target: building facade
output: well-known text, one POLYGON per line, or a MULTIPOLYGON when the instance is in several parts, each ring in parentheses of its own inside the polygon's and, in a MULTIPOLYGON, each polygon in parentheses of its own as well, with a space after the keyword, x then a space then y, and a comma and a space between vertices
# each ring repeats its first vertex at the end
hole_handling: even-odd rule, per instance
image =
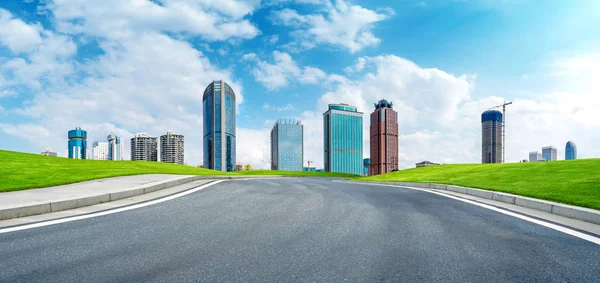
POLYGON ((542 155, 541 153, 537 151, 532 151, 534 152, 529 152, 529 162, 535 162, 543 160, 542 155))
POLYGON ((565 148, 565 160, 573 160, 577 159, 577 147, 575 143, 572 141, 568 141, 565 148))
POLYGON ((203 107, 204 123, 203 128, 204 164, 206 168, 224 171, 231 171, 235 170, 236 160, 236 105, 235 94, 233 90, 228 84, 223 81, 214 81, 206 87, 203 96, 203 107))
POLYGON ((68 149, 67 147, 68 154, 68 158, 75 159, 87 159, 88 148, 87 147, 87 132, 79 127, 77 127, 73 130, 68 131, 68 149))
POLYGON ((325 172, 335 172, 359 175, 363 175, 363 138, 362 117, 363 113, 357 111, 356 107, 345 104, 329 104, 329 110, 323 114, 324 126, 324 168, 325 172))
POLYGON ((113 133, 112 133, 107 136, 108 144, 108 160, 113 160, 117 161, 119 160, 123 160, 124 156, 124 145, 121 138, 113 133))
POLYGON ((371 162, 370 175, 375 175, 387 173, 398 169, 398 119, 397 112, 393 110, 393 104, 384 99, 374 104, 375 110, 371 113, 370 122, 370 156, 371 162))
POLYGON ((145 133, 139 133, 134 136, 131 140, 131 160, 136 161, 158 161, 157 144, 157 137, 152 137, 145 133))
POLYGON ((109 160, 109 142, 100 142, 96 141, 92 143, 91 158, 91 159, 96 160, 109 160))
POLYGON ((440 164, 429 161, 423 161, 419 163, 416 163, 416 168, 427 167, 432 166, 436 166, 440 165, 440 164))
POLYGON ((502 137, 503 131, 502 116, 502 112, 495 110, 489 110, 482 113, 481 117, 482 129, 482 163, 503 163, 503 152, 502 137))
POLYGON ((294 171, 303 171, 303 126, 299 120, 283 119, 279 119, 274 125, 271 131, 271 170, 294 171))
POLYGON ((552 146, 542 147, 542 159, 546 161, 553 161, 557 160, 557 149, 554 147, 552 146))
POLYGON ((363 161, 363 176, 369 176, 370 174, 370 169, 371 165, 370 158, 364 158, 363 161))
POLYGON ((162 162, 180 164, 184 164, 184 135, 178 135, 173 131, 168 131, 166 135, 162 135, 160 138, 160 161, 162 162))

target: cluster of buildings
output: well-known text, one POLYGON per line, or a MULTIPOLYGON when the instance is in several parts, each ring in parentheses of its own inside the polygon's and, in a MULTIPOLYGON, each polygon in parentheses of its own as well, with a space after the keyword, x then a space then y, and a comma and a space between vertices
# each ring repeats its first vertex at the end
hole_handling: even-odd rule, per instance
MULTIPOLYGON (((548 161, 552 161, 557 160, 557 148, 552 146, 548 146, 546 147, 542 147, 542 152, 536 151, 529 152, 529 157, 528 161, 531 162, 548 161)), ((572 141, 568 141, 565 147, 565 160, 573 160, 577 159, 577 148, 576 144, 572 141)), ((528 160, 523 160, 526 161, 528 160)))

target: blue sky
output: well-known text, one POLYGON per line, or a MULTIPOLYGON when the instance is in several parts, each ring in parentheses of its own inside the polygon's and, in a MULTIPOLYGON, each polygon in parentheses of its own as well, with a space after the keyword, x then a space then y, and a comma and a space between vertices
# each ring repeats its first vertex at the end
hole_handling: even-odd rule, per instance
MULTIPOLYGON (((66 131, 76 126, 87 128, 91 140, 103 140, 112 131, 128 139, 136 132, 145 132, 157 136, 171 129, 186 136, 186 162, 196 165, 202 161, 201 95, 205 86, 214 79, 223 79, 231 83, 238 94, 238 161, 260 168, 269 167, 268 132, 276 118, 297 118, 305 123, 305 157, 322 166, 321 115, 328 103, 343 102, 354 104, 365 114, 365 125, 373 103, 382 98, 394 101, 400 116, 400 167, 408 167, 424 159, 448 163, 480 162, 480 113, 506 99, 516 101, 507 114, 507 160, 514 161, 527 158, 527 153, 548 145, 557 146, 561 157, 567 140, 575 140, 581 157, 599 157, 600 151, 596 147, 600 135, 598 118, 600 85, 595 77, 600 71, 600 6, 599 1, 449 0, 445 1, 283 0, 221 0, 181 0, 81 1, 76 4, 64 0, 0 2, 0 148, 35 153, 48 146, 62 155, 66 146, 66 131)), ((365 157, 369 157, 368 139, 365 135, 365 157)))

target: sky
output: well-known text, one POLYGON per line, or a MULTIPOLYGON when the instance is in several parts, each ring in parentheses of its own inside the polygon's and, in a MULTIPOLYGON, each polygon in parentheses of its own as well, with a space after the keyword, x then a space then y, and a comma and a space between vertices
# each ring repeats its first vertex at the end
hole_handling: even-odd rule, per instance
MULTIPOLYGON (((144 132, 158 137, 171 129, 185 136, 185 161, 190 165, 202 164, 202 93, 212 80, 224 80, 234 88, 237 100, 237 161, 257 168, 270 169, 270 129, 278 118, 300 119, 304 125, 304 158, 318 167, 323 167, 322 115, 329 103, 349 103, 364 113, 364 132, 368 133, 369 114, 374 110, 373 104, 382 98, 392 101, 399 116, 399 156, 401 168, 408 168, 423 160, 444 163, 481 163, 481 112, 510 100, 506 114, 506 160, 513 163, 528 158, 528 153, 550 145, 557 147, 559 159, 564 159, 565 143, 571 139, 577 144, 579 158, 600 157, 600 12, 600 1, 450 0, 262 0, 2 0, 0 4, 0 149, 38 153, 49 147, 62 156, 66 151, 68 130, 79 126, 88 131, 88 146, 93 141, 104 141, 111 131, 128 141, 136 133, 144 132)), ((364 156, 369 157, 369 136, 364 135, 364 156)), ((129 158, 129 142, 125 142, 125 156, 129 158)))

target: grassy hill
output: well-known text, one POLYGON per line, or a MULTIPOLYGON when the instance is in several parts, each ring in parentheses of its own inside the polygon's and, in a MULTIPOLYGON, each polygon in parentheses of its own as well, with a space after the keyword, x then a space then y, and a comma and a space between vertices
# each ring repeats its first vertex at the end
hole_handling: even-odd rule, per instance
POLYGON ((77 160, 55 157, 49 157, 40 155, 7 151, 0 150, 0 192, 19 190, 52 186, 110 177, 145 174, 173 174, 196 175, 258 175, 303 176, 328 177, 349 177, 353 175, 333 173, 305 172, 274 171, 262 170, 234 172, 230 173, 181 165, 156 162, 120 161, 77 160))
POLYGON ((362 181, 396 181, 434 183, 456 185, 504 192, 591 208, 600 210, 600 159, 582 159, 578 160, 524 163, 490 164, 475 164, 447 165, 410 169, 374 176, 356 178, 362 181))

